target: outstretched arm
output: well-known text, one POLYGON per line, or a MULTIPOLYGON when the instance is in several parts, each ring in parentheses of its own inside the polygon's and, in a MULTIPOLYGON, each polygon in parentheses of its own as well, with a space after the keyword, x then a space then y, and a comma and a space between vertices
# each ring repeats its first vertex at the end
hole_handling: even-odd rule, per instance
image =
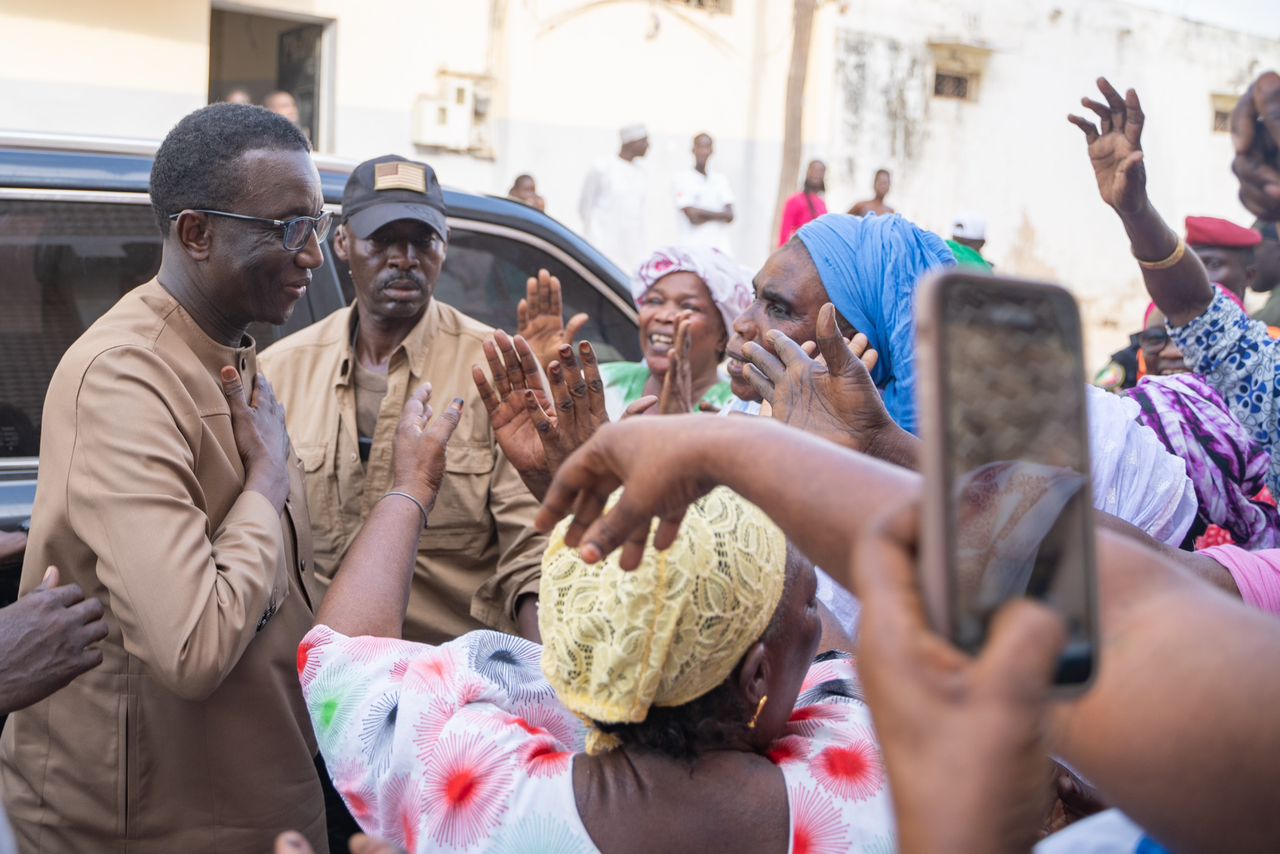
POLYGON ((1147 193, 1145 165, 1141 139, 1145 118, 1137 93, 1132 88, 1122 97, 1106 79, 1099 78, 1098 85, 1106 104, 1084 97, 1081 103, 1098 117, 1098 125, 1075 114, 1068 117, 1084 134, 1101 197, 1119 216, 1129 237, 1134 256, 1141 261, 1144 280, 1151 298, 1173 326, 1182 326, 1201 315, 1212 301, 1213 293, 1207 274, 1195 253, 1188 251, 1178 235, 1170 229, 1152 205, 1147 193))
MULTIPOLYGON (((562 517, 575 516, 565 536, 569 545, 580 548, 584 559, 593 563, 622 546, 621 566, 627 570, 638 566, 653 518, 662 520, 654 542, 659 549, 671 545, 687 506, 717 485, 726 485, 768 513, 806 555, 825 568, 847 569, 852 540, 862 532, 867 518, 852 495, 880 504, 907 496, 919 488, 919 475, 838 447, 766 418, 706 418, 688 415, 633 419, 606 426, 564 463, 549 489, 536 524, 546 532, 562 517), (621 500, 607 513, 602 512, 609 495, 625 484, 621 500)), ((835 577, 849 587, 850 577, 835 577)))

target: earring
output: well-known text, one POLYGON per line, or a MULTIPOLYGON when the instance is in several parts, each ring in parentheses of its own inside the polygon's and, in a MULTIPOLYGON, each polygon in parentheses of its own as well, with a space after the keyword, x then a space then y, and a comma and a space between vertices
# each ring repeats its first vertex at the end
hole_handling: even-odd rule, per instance
POLYGON ((755 729, 759 718, 766 704, 768 699, 767 695, 763 695, 759 701, 754 714, 747 726, 748 729, 755 729))

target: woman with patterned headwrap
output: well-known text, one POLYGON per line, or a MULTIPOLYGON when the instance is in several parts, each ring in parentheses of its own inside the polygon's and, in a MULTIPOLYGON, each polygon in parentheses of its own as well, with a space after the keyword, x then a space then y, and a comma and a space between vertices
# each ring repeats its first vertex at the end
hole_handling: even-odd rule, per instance
MULTIPOLYGON (((720 369, 733 319, 752 301, 751 272, 715 248, 695 246, 667 246, 654 251, 638 269, 630 285, 637 309, 642 362, 606 362, 599 366, 606 393, 606 406, 610 420, 619 420, 629 406, 647 395, 659 398, 659 411, 669 414, 704 409, 720 410, 733 397, 727 378, 720 369)), ((528 341, 546 371, 590 318, 582 313, 564 323, 558 281, 544 272, 529 281, 529 296, 520 303, 518 333, 528 341)))
POLYGON ((299 652, 300 679, 326 766, 362 828, 411 851, 599 851, 730 850, 748 852, 894 850, 886 773, 851 658, 835 652, 816 658, 821 632, 812 565, 789 547, 780 529, 756 507, 727 489, 716 489, 690 507, 672 547, 649 555, 636 571, 623 572, 616 558, 589 566, 564 541, 567 524, 555 531, 542 568, 540 624, 545 646, 500 633, 479 630, 437 647, 363 634, 385 634, 395 608, 370 609, 367 590, 397 589, 412 562, 362 560, 338 578, 299 652))

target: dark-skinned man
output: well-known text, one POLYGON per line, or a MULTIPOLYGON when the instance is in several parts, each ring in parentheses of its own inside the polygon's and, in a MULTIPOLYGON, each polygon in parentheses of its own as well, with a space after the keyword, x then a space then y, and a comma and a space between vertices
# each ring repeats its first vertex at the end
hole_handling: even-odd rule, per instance
POLYGON ((714 143, 709 134, 701 133, 694 138, 692 152, 695 161, 693 168, 676 175, 674 181, 678 242, 682 244, 713 247, 727 254, 730 250, 730 224, 734 221, 733 194, 728 180, 723 174, 708 169, 708 162, 714 151, 714 143))
POLYGON ((323 579, 331 578, 375 501, 390 488, 391 441, 407 396, 422 383, 432 383, 436 400, 465 399, 462 419, 451 443, 445 479, 428 529, 423 533, 404 631, 406 639, 438 644, 481 626, 536 637, 536 598, 544 541, 530 526, 538 505, 497 446, 471 377, 471 365, 485 362, 482 345, 493 332, 433 297, 447 249, 448 230, 443 195, 431 166, 388 155, 361 164, 353 172, 343 193, 343 220, 334 239, 335 254, 349 265, 356 294, 355 304, 273 345, 261 361, 286 408, 291 437, 304 466, 318 572, 323 579))
POLYGON ((282 411, 257 369, 254 341, 244 331, 253 322, 284 323, 323 259, 319 243, 329 225, 307 141, 292 123, 259 107, 218 103, 186 116, 166 137, 155 156, 150 197, 164 238, 158 278, 129 292, 66 351, 46 396, 39 479, 21 589, 36 589, 50 564, 104 607, 109 634, 101 643, 103 662, 48 698, 11 716, 3 736, 3 786, 8 810, 23 851, 256 852, 268 850, 277 832, 296 827, 320 850, 326 847, 324 798, 314 762, 316 745, 296 674, 296 646, 311 625, 319 591, 311 574, 310 526, 300 472, 291 460, 282 411))
POLYGON ((1255 249, 1263 240, 1256 231, 1242 227, 1223 219, 1212 217, 1187 216, 1185 222, 1186 235, 1185 242, 1201 261, 1211 281, 1222 285, 1242 300, 1256 277, 1255 249))

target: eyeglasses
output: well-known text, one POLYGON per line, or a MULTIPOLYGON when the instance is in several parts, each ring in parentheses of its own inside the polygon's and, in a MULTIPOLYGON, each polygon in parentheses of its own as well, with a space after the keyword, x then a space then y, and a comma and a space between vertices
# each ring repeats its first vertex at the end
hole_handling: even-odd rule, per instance
POLYGON ((1166 329, 1152 328, 1130 335, 1130 344, 1146 349, 1157 351, 1162 349, 1168 344, 1170 337, 1166 329))
MULTIPOLYGON (((192 212, 260 223, 282 230, 283 245, 286 251, 297 252, 308 246, 313 233, 320 242, 326 239, 332 224, 332 213, 324 210, 319 216, 300 216, 285 220, 280 220, 250 216, 221 211, 204 209, 189 209, 192 212)), ((176 221, 182 212, 169 216, 170 221, 176 221)))

